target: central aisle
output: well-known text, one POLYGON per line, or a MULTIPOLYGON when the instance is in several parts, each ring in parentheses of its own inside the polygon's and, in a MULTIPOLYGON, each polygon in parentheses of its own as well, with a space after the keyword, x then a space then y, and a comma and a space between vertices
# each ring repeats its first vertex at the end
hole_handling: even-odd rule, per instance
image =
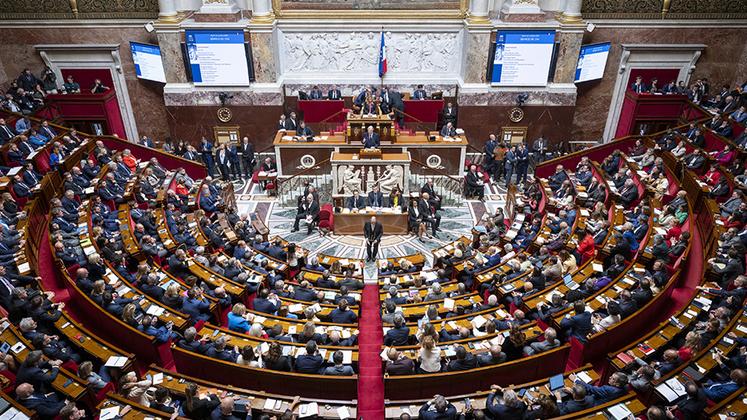
POLYGON ((383 342, 383 333, 380 312, 378 284, 365 284, 363 291, 360 309, 359 333, 359 370, 358 393, 358 416, 364 420, 384 419, 384 388, 382 366, 380 355, 383 342))

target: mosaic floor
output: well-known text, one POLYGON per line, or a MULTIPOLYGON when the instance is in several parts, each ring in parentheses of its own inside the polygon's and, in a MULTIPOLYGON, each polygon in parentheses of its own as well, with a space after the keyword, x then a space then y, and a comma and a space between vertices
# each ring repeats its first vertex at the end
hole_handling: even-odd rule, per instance
MULTIPOLYGON (((304 222, 302 220, 299 232, 291 232, 296 212, 295 208, 283 207, 272 197, 268 197, 257 185, 237 180, 234 184, 239 213, 257 212, 269 228, 272 235, 279 235, 290 242, 295 242, 309 251, 311 255, 323 254, 349 258, 365 258, 364 240, 362 236, 343 236, 331 234, 324 236, 315 231, 307 236, 304 222)), ((503 207, 505 203, 505 189, 490 185, 486 191, 486 200, 482 202, 475 200, 465 200, 460 207, 446 207, 441 210, 441 231, 438 236, 421 242, 414 236, 385 235, 380 246, 379 258, 387 258, 422 253, 427 259, 426 268, 432 265, 432 255, 430 251, 455 240, 464 235, 469 236, 472 228, 484 213, 493 213, 497 207, 503 207)), ((370 264, 365 276, 375 278, 375 271, 370 264)))

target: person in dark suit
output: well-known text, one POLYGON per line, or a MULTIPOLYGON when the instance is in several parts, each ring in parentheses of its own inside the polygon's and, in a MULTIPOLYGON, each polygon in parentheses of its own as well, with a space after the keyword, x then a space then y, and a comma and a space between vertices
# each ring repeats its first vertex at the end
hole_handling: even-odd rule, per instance
POLYGON ((641 76, 637 76, 634 83, 631 84, 631 90, 636 93, 640 94, 643 93, 647 93, 649 90, 643 81, 643 80, 641 76))
POLYGON ((462 371, 472 369, 477 367, 477 360, 475 356, 471 353, 466 350, 461 344, 456 347, 455 354, 456 352, 454 359, 450 361, 446 367, 446 371, 452 372, 455 371, 462 371))
POLYGON ((453 103, 449 102, 445 108, 444 108, 442 113, 443 115, 443 119, 445 123, 452 123, 452 125, 455 125, 457 121, 457 111, 455 107, 454 108, 453 103))
POLYGON ((437 235, 436 231, 440 230, 440 224, 441 216, 437 212, 437 210, 430 205, 429 201, 429 197, 427 193, 422 193, 420 199, 417 204, 417 213, 419 214, 419 218, 423 221, 431 224, 432 234, 435 238, 437 235))
POLYGON ((320 209, 318 203, 314 200, 313 195, 309 194, 306 198, 306 200, 299 204, 297 213, 292 231, 295 232, 299 230, 299 226, 300 220, 305 219, 308 221, 308 227, 307 234, 311 234, 314 223, 318 218, 320 209))
POLYGON ((478 172, 476 171, 477 167, 473 164, 474 165, 470 165, 470 169, 465 178, 465 196, 477 196, 480 200, 484 200, 484 183, 478 172))
POLYGON ((231 170, 232 164, 229 152, 226 149, 224 145, 219 145, 216 155, 217 163, 221 175, 224 180, 231 180, 231 170))
POLYGON ((374 127, 370 125, 367 129, 366 133, 363 134, 362 139, 362 144, 365 149, 376 148, 380 147, 380 138, 379 134, 374 131, 374 127))
POLYGON ((585 303, 581 300, 574 302, 574 307, 575 315, 571 316, 569 315, 562 319, 560 326, 566 333, 566 335, 575 337, 582 342, 586 342, 586 337, 592 330, 591 313, 585 311, 585 303))
POLYGON ((442 395, 436 395, 434 398, 424 404, 420 409, 417 417, 422 420, 457 420, 457 410, 455 406, 447 401, 442 395))
POLYGON ((203 163, 207 166, 208 175, 212 176, 214 173, 214 165, 213 148, 213 144, 207 138, 203 137, 201 141, 199 150, 203 163))
POLYGON ((693 382, 688 382, 685 387, 686 393, 687 394, 686 398, 678 402, 676 406, 678 410, 683 416, 684 420, 692 420, 699 419, 703 411, 707 406, 707 398, 703 389, 693 382))
POLYGON ((390 348, 387 352, 387 358, 389 359, 386 363, 385 373, 392 375, 410 375, 414 373, 415 366, 413 360, 406 356, 395 348, 390 348))
POLYGON ((586 390, 587 394, 593 397, 595 405, 598 404, 602 404, 620 397, 627 392, 628 379, 627 375, 621 372, 616 372, 610 376, 607 384, 599 386, 590 385, 575 377, 575 375, 570 376, 576 385, 583 386, 586 390))
POLYGON ((374 262, 378 253, 378 249, 383 233, 383 227, 381 223, 377 221, 375 216, 372 216, 369 222, 364 223, 364 236, 366 240, 366 245, 367 261, 374 262))
POLYGON ((289 131, 293 131, 297 130, 298 124, 298 120, 296 116, 295 112, 291 112, 288 117, 285 121, 285 129, 289 131))
POLYGON ((314 85, 309 93, 309 99, 314 100, 318 100, 323 99, 323 94, 320 88, 316 85, 314 85))
POLYGON ((304 140, 308 140, 309 138, 313 138, 314 134, 312 130, 307 126, 306 127, 305 121, 301 120, 300 119, 299 124, 299 125, 296 131, 296 137, 301 139, 304 140))
POLYGON ((422 84, 418 84, 416 89, 413 93, 412 98, 415 100, 423 100, 427 99, 427 94, 422 84))
POLYGON ((384 345, 389 346, 402 346, 407 345, 409 338, 409 327, 405 323, 404 317, 399 313, 394 316, 393 321, 394 327, 387 332, 384 337, 384 345))
POLYGON ((45 394, 35 390, 34 386, 28 383, 21 383, 16 388, 16 396, 20 403, 25 407, 36 412, 41 418, 55 418, 65 406, 65 402, 60 400, 54 393, 45 394))
POLYGON ((378 185, 374 185, 373 190, 369 193, 367 198, 368 206, 376 208, 384 207, 384 195, 380 191, 378 185))
POLYGON ((59 373, 59 365, 63 362, 59 361, 48 361, 42 362, 43 353, 39 350, 34 350, 29 353, 24 361, 18 369, 16 376, 16 383, 27 383, 31 385, 40 392, 48 392, 53 391, 52 384, 59 373))
POLYGON ((341 91, 334 85, 332 85, 327 94, 327 99, 332 100, 338 100, 342 99, 341 91))
POLYGON ((427 193, 429 197, 429 204, 439 210, 441 209, 441 198, 435 191, 432 178, 429 178, 426 182, 421 188, 421 193, 427 193))
POLYGON ((365 198, 361 197, 359 192, 360 191, 356 190, 353 192, 353 196, 347 198, 346 203, 346 208, 351 211, 356 210, 356 211, 365 208, 365 198))
POLYGON ((568 401, 562 402, 560 391, 556 391, 556 396, 559 402, 558 406, 561 415, 569 414, 589 408, 594 405, 594 400, 592 396, 587 394, 586 389, 580 385, 574 385, 571 389, 571 393, 572 399, 568 401))
POLYGON ((524 415, 527 410, 527 406, 518 396, 514 390, 510 389, 503 389, 496 386, 491 387, 492 392, 487 396, 486 407, 487 411, 492 414, 493 418, 504 419, 523 419, 524 415), (496 391, 501 392, 503 395, 501 399, 497 398, 496 391))
POLYGON ((3 144, 7 142, 11 139, 17 135, 12 128, 6 124, 5 119, 0 118, 0 144, 3 144))
POLYGON ((254 148, 253 143, 249 142, 249 138, 245 136, 242 140, 241 144, 239 145, 238 152, 241 153, 241 164, 243 169, 243 173, 246 178, 251 178, 253 170, 255 164, 254 153, 254 148))
POLYGON ((297 356, 295 363, 295 371, 299 373, 314 374, 320 374, 324 361, 324 360, 317 350, 317 344, 315 340, 311 340, 306 343, 306 354, 297 356))
POLYGON ((13 191, 16 197, 24 198, 30 196, 31 192, 30 187, 26 184, 24 182, 21 175, 19 174, 14 176, 13 191))
POLYGON ((693 152, 683 157, 683 161, 688 169, 693 170, 697 170, 703 167, 706 161, 705 157, 704 157, 699 149, 695 149, 693 152))
POLYGON ((629 207, 637 200, 639 195, 637 187, 632 179, 627 179, 624 184, 623 188, 620 192, 620 201, 625 207, 629 207))
POLYGON ((443 137, 452 137, 456 136, 456 130, 453 126, 452 122, 447 122, 442 128, 439 134, 443 137))

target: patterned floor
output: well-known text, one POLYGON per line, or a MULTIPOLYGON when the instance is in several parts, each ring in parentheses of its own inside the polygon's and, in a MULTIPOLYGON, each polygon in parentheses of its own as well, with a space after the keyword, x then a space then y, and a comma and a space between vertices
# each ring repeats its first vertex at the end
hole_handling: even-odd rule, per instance
MULTIPOLYGON (((294 242, 309 250, 311 255, 324 254, 350 258, 365 258, 364 240, 362 236, 343 236, 331 234, 323 237, 316 232, 306 236, 305 223, 301 222, 301 231, 291 232, 296 212, 295 208, 281 207, 275 199, 266 195, 258 186, 242 180, 234 183, 239 214, 247 212, 257 212, 269 228, 272 235, 279 235, 290 242, 294 242)), ((486 191, 486 200, 482 202, 475 200, 467 200, 459 207, 446 207, 441 210, 441 230, 437 238, 427 239, 423 243, 414 236, 386 235, 380 244, 379 258, 387 258, 422 253, 427 259, 426 268, 433 264, 431 251, 464 235, 470 236, 471 229, 483 214, 495 212, 495 208, 505 206, 505 189, 490 185, 486 191)), ((368 274, 376 270, 366 270, 368 274)))

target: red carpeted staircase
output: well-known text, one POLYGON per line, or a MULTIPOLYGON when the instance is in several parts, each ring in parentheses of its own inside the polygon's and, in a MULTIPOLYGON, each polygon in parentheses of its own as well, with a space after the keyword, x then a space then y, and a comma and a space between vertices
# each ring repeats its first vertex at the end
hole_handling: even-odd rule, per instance
POLYGON ((365 420, 384 419, 384 388, 382 366, 380 355, 383 339, 383 333, 380 315, 379 293, 377 284, 369 284, 364 287, 360 309, 359 330, 359 370, 358 393, 358 418, 365 420))

